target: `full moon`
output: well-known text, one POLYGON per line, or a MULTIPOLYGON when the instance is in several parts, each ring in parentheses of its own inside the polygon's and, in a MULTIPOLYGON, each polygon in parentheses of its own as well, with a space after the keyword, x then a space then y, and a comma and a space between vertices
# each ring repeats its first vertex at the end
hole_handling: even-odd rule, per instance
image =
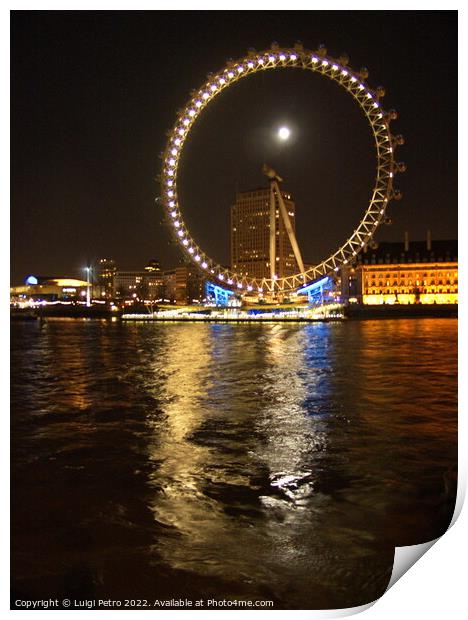
POLYGON ((282 126, 284 127, 279 128, 278 133, 278 137, 282 140, 284 141, 288 139, 290 135, 290 130, 288 127, 282 126))

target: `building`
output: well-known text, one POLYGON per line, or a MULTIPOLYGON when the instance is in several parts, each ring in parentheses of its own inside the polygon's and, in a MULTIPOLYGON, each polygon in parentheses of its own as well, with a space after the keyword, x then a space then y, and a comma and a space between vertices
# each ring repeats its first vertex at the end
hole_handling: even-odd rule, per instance
POLYGON ((114 294, 120 298, 137 298, 141 300, 162 300, 165 295, 165 282, 159 262, 155 259, 151 259, 143 270, 125 271, 115 271, 114 276, 114 294))
MULTIPOLYGON (((236 193, 236 203, 231 207, 231 269, 240 275, 252 278, 270 278, 269 245, 270 219, 270 188, 261 188, 254 190, 236 193)), ((276 273, 279 279, 299 272, 294 253, 283 220, 279 215, 279 205, 276 205, 276 217, 278 223, 276 237, 276 273)), ((287 192, 281 191, 293 228, 295 232, 295 204, 287 192)))
POLYGON ((176 283, 175 290, 175 295, 176 303, 181 304, 185 304, 200 303, 203 299, 205 295, 205 291, 204 287, 205 283, 205 279, 195 266, 184 265, 176 268, 175 271, 175 279, 176 283))
POLYGON ((149 273, 161 273, 161 268, 160 263, 159 261, 155 259, 151 259, 145 267, 145 271, 149 273))
POLYGON ((163 300, 165 295, 165 283, 159 260, 151 259, 144 268, 145 274, 143 281, 143 290, 146 299, 153 300, 163 300))
POLYGON ((195 266, 187 265, 182 265, 164 272, 162 276, 164 284, 164 290, 163 301, 171 303, 175 303, 179 305, 184 305, 202 302, 205 296, 205 278, 195 266))
POLYGON ((97 285, 101 288, 101 292, 107 297, 112 298, 115 296, 115 284, 116 266, 114 260, 103 258, 98 261, 97 271, 96 275, 97 279, 97 285))
POLYGON ((88 286, 87 282, 79 279, 63 277, 50 277, 29 275, 25 280, 24 285, 11 287, 10 292, 11 302, 30 301, 36 302, 43 301, 53 302, 60 301, 86 301, 86 297, 88 286))
POLYGON ((353 268, 342 274, 342 280, 346 277, 349 284, 348 297, 353 296, 353 285, 357 300, 366 305, 395 304, 458 304, 458 244, 456 240, 444 241, 432 241, 429 232, 426 241, 409 242, 407 235, 404 242, 381 242, 374 248, 369 248, 358 256, 353 268))
POLYGON ((176 299, 177 278, 175 269, 171 269, 169 270, 165 270, 163 274, 164 292, 163 301, 173 303, 175 303, 176 299))
POLYGON ((115 293, 118 298, 137 298, 141 300, 156 300, 164 298, 164 291, 165 285, 163 273, 143 271, 139 270, 137 271, 117 271, 114 278, 115 286, 115 293))

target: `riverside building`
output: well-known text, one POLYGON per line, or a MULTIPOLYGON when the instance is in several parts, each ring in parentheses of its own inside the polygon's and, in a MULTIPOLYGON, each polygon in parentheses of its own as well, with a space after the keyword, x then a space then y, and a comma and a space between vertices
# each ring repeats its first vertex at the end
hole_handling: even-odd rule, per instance
POLYGON ((116 266, 114 260, 105 258, 103 258, 98 260, 97 273, 97 283, 101 288, 102 296, 113 298, 115 294, 115 284, 116 266))
POLYGON ((398 304, 458 304, 458 244, 456 240, 442 240, 432 241, 429 231, 426 241, 409 242, 407 234, 404 242, 381 242, 375 249, 369 248, 358 256, 356 263, 345 276, 349 283, 349 298, 353 293, 353 285, 357 301, 365 305, 398 304))

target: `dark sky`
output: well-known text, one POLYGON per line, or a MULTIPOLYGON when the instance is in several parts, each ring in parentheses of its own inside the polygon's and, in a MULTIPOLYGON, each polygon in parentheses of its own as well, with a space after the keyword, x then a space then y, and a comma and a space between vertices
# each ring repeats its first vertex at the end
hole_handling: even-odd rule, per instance
MULTIPOLYGON (((409 229, 411 239, 422 239, 429 227, 435 239, 457 237, 457 12, 310 11, 48 12, 11 12, 11 280, 18 284, 27 274, 79 276, 84 266, 100 257, 113 257, 121 269, 141 268, 154 256, 167 268, 180 260, 154 200, 159 192, 156 178, 167 133, 192 90, 205 82, 207 74, 223 67, 227 59, 243 56, 249 47, 268 48, 273 40, 288 47, 300 39, 310 50, 325 42, 331 55, 348 52, 351 68, 369 67, 369 86, 385 85, 387 93, 382 105, 400 112, 392 130, 405 136, 406 144, 397 151, 397 159, 406 162, 409 170, 396 181, 405 198, 391 207, 392 226, 379 228, 377 239, 398 240, 409 229)), ((264 160, 278 168, 297 204, 297 234, 305 260, 318 260, 342 243, 357 224, 367 205, 374 176, 374 150, 370 129, 359 107, 343 89, 317 74, 291 69, 248 77, 219 96, 195 124, 184 149, 179 182, 182 210, 194 237, 214 259, 228 261, 229 208, 238 190, 261 186, 264 182, 260 169, 264 160), (273 132, 285 122, 294 130, 288 145, 279 147, 273 132)))

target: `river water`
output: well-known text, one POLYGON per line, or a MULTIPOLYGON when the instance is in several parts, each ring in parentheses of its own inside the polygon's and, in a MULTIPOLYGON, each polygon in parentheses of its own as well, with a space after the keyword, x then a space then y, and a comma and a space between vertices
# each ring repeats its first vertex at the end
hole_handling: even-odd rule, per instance
POLYGON ((457 449, 456 376, 457 321, 452 319, 405 319, 307 324, 208 324, 62 320, 12 324, 12 497, 12 589, 14 598, 124 599, 153 601, 174 598, 273 601, 274 608, 307 609, 346 607, 368 603, 384 593, 392 570, 394 546, 421 543, 442 534, 450 521, 455 498, 457 449))

